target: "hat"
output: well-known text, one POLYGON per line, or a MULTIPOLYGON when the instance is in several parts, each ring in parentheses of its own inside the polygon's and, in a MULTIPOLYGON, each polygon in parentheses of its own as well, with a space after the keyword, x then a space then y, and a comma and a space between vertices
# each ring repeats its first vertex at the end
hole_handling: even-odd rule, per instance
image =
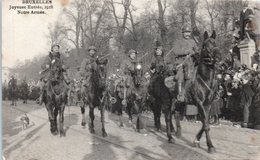
POLYGON ((88 49, 88 51, 92 50, 97 51, 95 46, 90 46, 88 49))
POLYGON ((251 13, 248 17, 248 18, 252 18, 252 20, 255 16, 252 14, 251 13))
POLYGON ((129 55, 132 53, 138 54, 137 53, 134 49, 130 49, 128 52, 129 55))

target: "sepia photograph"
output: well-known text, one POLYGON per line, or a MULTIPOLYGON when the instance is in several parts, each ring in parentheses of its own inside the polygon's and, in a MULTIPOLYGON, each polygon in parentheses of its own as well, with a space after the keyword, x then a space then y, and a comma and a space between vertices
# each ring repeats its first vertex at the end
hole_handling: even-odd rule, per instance
POLYGON ((2 160, 260 160, 260 0, 255 0, 2 0, 2 63, 1 74, 2 78, 1 89, 2 160))

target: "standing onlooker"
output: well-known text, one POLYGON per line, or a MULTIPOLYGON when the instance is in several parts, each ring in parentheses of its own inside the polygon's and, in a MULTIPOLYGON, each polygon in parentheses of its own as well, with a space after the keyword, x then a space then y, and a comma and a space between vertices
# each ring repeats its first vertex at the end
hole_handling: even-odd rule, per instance
POLYGON ((248 128, 249 116, 249 107, 251 106, 254 93, 252 89, 251 75, 249 71, 242 76, 242 80, 241 97, 241 105, 243 108, 243 120, 242 127, 248 128))

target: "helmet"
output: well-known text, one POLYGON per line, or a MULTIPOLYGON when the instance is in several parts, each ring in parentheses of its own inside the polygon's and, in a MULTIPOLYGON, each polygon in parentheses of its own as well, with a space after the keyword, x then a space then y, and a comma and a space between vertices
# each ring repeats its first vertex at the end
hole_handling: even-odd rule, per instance
POLYGON ((53 44, 51 47, 51 51, 53 51, 53 48, 56 47, 60 48, 61 47, 57 44, 53 44))
POLYGON ((133 53, 137 54, 136 50, 132 49, 131 48, 128 52, 129 56, 132 52, 133 53))
POLYGON ((182 29, 182 33, 187 32, 192 32, 191 28, 187 27, 183 27, 182 29))
POLYGON ((254 19, 255 16, 252 14, 251 13, 248 17, 248 19, 251 19, 249 18, 254 19))
POLYGON ((88 49, 88 51, 92 50, 97 51, 95 46, 90 46, 88 49))

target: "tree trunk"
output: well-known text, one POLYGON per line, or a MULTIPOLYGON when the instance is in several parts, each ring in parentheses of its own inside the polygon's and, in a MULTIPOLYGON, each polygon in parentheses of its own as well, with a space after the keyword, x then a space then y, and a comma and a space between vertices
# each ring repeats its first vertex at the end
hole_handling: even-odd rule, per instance
POLYGON ((158 4, 159 18, 159 26, 160 34, 163 46, 165 46, 167 43, 167 28, 165 24, 164 17, 164 12, 163 7, 161 1, 162 0, 157 0, 158 4))

